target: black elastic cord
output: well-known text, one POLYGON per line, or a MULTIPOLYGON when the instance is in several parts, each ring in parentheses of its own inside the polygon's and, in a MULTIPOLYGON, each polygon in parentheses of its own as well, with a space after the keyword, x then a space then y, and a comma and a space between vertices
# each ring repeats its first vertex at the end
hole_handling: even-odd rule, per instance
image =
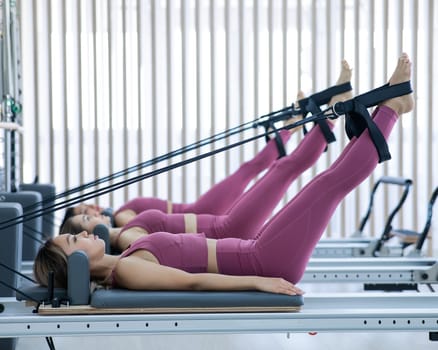
POLYGON ((38 235, 43 235, 45 234, 41 232, 28 225, 24 224, 23 235, 37 242, 37 243, 44 244, 44 242, 40 239, 35 236, 38 235), (24 230, 25 229, 27 230, 24 230))
POLYGON ((15 274, 20 276, 21 277, 26 279, 33 283, 37 283, 36 281, 29 277, 16 270, 1 262, 0 261, 0 266, 1 266, 6 269, 15 274))
MULTIPOLYGON (((357 124, 353 117, 365 120, 365 127, 370 131, 370 135, 378 153, 380 162, 389 159, 390 157, 386 141, 380 131, 371 119, 366 108, 377 104, 391 98, 404 95, 412 92, 409 82, 402 83, 390 86, 386 85, 380 88, 375 89, 344 102, 338 102, 323 111, 314 115, 278 129, 290 129, 311 122, 316 122, 325 118, 335 119, 344 114, 351 119, 354 126, 357 124)), ((145 179, 216 154, 258 139, 265 135, 262 134, 203 154, 151 172, 114 184, 92 191, 88 193, 52 206, 43 210, 39 210, 32 213, 27 213, 26 218, 22 216, 1 223, 0 230, 14 225, 57 210, 66 208, 71 205, 78 204, 85 200, 91 199, 145 179)), ((284 109, 284 112, 279 112, 271 113, 272 117, 260 117, 259 120, 253 123, 254 127, 265 124, 272 121, 276 118, 284 118, 284 115, 291 113, 290 107, 284 109)), ((273 130, 267 133, 270 134, 275 132, 273 130)))
MULTIPOLYGON (((25 208, 25 210, 30 210, 39 206, 49 204, 54 201, 71 195, 89 188, 94 187, 103 183, 108 182, 131 173, 170 159, 196 149, 245 131, 259 124, 259 121, 274 118, 284 118, 291 115, 291 111, 293 107, 289 106, 279 110, 263 115, 252 121, 244 123, 238 126, 208 137, 204 139, 183 147, 179 149, 127 168, 123 170, 101 178, 62 192, 51 197, 46 198, 40 202, 32 204, 32 205, 25 208)), ((7 222, 0 223, 1 225, 7 222)))
POLYGON ((40 303, 40 301, 31 296, 26 293, 23 292, 19 289, 4 282, 0 280, 0 284, 1 284, 6 287, 22 295, 28 299, 34 301, 36 303, 40 303))
MULTIPOLYGON (((66 208, 72 205, 78 204, 82 202, 127 186, 146 179, 174 169, 208 157, 258 139, 266 135, 265 134, 261 134, 249 138, 205 153, 149 172, 123 181, 100 188, 66 201, 47 207, 43 210, 39 210, 1 223, 0 230, 4 229, 51 212, 66 208)), ((303 125, 310 122, 314 122, 320 119, 333 118, 337 118, 338 114, 330 113, 328 112, 334 110, 331 108, 321 112, 321 113, 288 125, 278 129, 278 130, 289 129, 303 125)), ((269 131, 268 134, 274 133, 274 131, 269 131)))
POLYGON ((4 226, 3 225, 13 222, 20 218, 27 216, 31 219, 44 215, 44 213, 50 213, 55 211, 54 208, 64 209, 71 206, 67 203, 71 202, 71 205, 81 203, 74 200, 81 197, 79 196, 71 200, 68 199, 57 204, 47 205, 43 208, 30 211, 32 209, 38 207, 42 204, 53 203, 54 200, 64 198, 72 194, 115 179, 148 166, 153 165, 197 148, 233 135, 252 128, 254 122, 246 123, 247 125, 252 124, 245 129, 229 132, 228 134, 222 133, 223 135, 216 137, 217 135, 211 137, 176 150, 137 165, 128 168, 124 170, 77 187, 73 189, 68 190, 56 195, 52 198, 44 200, 26 207, 26 214, 18 218, 8 220, 0 223, 2 229, 3 228, 10 227, 10 225, 4 226))
MULTIPOLYGON (((111 180, 147 166, 153 165, 170 158, 190 151, 234 135, 258 126, 262 126, 272 118, 278 119, 290 116, 292 107, 289 106, 274 112, 261 116, 254 121, 248 122, 236 127, 212 136, 161 156, 156 157, 150 160, 116 173, 78 187, 74 189, 63 192, 51 198, 47 198, 26 208, 27 209, 38 207, 42 204, 53 203, 54 199, 59 199, 71 194, 85 189, 111 180)), ((67 208, 71 205, 80 203, 77 199, 83 197, 79 196, 72 199, 68 199, 59 203, 46 206, 42 208, 29 212, 20 217, 0 222, 0 229, 12 226, 7 224, 11 222, 17 223, 17 220, 24 218, 26 216, 29 220, 57 210, 67 208)), ((96 193, 96 191, 92 191, 91 194, 96 193)), ((90 197, 93 198, 98 195, 90 197)))
POLYGON ((45 338, 50 350, 56 350, 54 342, 52 337, 50 335, 49 337, 45 337, 45 338))

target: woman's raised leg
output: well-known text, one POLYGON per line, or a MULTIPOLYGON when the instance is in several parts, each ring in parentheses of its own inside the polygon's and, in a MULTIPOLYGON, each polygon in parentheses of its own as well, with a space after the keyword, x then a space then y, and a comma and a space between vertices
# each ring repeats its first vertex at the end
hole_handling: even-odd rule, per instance
MULTIPOLYGON (((270 167, 279 155, 277 147, 274 139, 272 139, 266 145, 254 158, 244 163, 233 173, 215 185, 201 196, 193 203, 181 204, 173 203, 172 213, 192 213, 205 214, 222 215, 226 213, 233 204, 244 192, 250 182, 263 171, 270 167)), ((290 138, 292 133, 286 129, 280 132, 280 138, 285 145, 290 138)))
MULTIPOLYGON (((265 175, 240 197, 228 212, 227 215, 217 219, 214 226, 214 238, 236 237, 244 239, 253 239, 278 204, 293 181, 306 170, 312 166, 317 161, 327 145, 326 139, 318 126, 314 126, 291 154, 276 161, 265 175)), ((351 80, 351 70, 345 59, 342 63, 341 72, 338 79, 337 84, 342 84, 351 80)), ((333 97, 330 104, 349 99, 352 95, 351 90, 333 97)), ((198 232, 204 232, 205 225, 202 225, 203 217, 198 218, 198 232)), ((331 129, 335 126, 329 120, 329 125, 331 129)), ((298 99, 305 97, 300 92, 298 99)))
MULTIPOLYGON (((314 248, 327 226, 329 221, 338 205, 345 197, 351 191, 372 173, 378 163, 378 156, 367 129, 353 143, 337 162, 324 172, 314 179, 306 186, 279 212, 266 224, 255 243, 257 259, 262 270, 261 274, 268 276, 277 276, 285 278, 294 284, 300 280, 314 248)), ((374 121, 386 139, 389 135, 398 118, 398 115, 408 112, 413 108, 413 102, 412 93, 386 101, 377 108, 374 115, 374 121)), ((399 59, 397 66, 389 82, 392 85, 410 80, 411 63, 407 55, 403 54, 399 59)))

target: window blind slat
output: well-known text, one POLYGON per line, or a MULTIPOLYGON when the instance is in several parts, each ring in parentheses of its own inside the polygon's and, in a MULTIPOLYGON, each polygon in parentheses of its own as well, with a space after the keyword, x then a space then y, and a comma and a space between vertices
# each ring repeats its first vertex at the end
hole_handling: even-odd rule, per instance
MULTIPOLYGON (((354 94, 359 94, 384 83, 400 51, 409 51, 414 62, 413 83, 418 104, 414 112, 402 119, 389 141, 393 160, 378 167, 372 176, 344 200, 334 215, 325 235, 332 237, 343 237, 352 234, 366 209, 369 193, 381 175, 400 176, 414 179, 414 186, 401 214, 394 219, 397 226, 420 230, 424 224, 426 202, 438 181, 438 174, 433 165, 437 158, 436 111, 436 89, 432 88, 438 74, 435 68, 437 10, 433 0, 377 1, 332 0, 326 1, 223 0, 206 2, 197 0, 153 0, 146 2, 135 0, 65 0, 61 2, 21 0, 23 70, 23 119, 25 131, 22 153, 23 181, 30 182, 37 173, 41 182, 54 182, 60 191, 121 170, 229 128, 291 103, 300 88, 307 95, 327 87, 336 81, 341 58, 346 58, 352 66, 354 94)), ((117 207, 134 196, 157 196, 177 202, 191 202, 261 149, 265 143, 259 141, 115 192, 96 200, 99 204, 117 207)), ((337 141, 314 167, 295 181, 282 203, 289 199, 314 176, 329 166, 348 142, 341 123, 335 130, 337 141)), ((367 234, 378 235, 396 196, 390 190, 385 190, 376 215, 367 229, 367 234)), ((303 137, 297 132, 287 146, 289 153, 303 137)), ((200 150, 177 158, 185 159, 205 150, 200 150)), ((230 143, 231 139, 209 148, 230 143)))

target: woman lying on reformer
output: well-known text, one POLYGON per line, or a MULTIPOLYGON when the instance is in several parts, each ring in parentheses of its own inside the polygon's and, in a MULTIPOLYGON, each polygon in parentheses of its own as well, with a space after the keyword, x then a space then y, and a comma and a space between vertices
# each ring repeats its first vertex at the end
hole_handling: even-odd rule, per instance
MULTIPOLYGON (((92 235, 96 224, 103 224, 109 226, 111 248, 115 251, 123 251, 132 243, 141 236, 157 232, 183 233, 203 233, 206 237, 215 239, 233 237, 244 239, 254 239, 254 233, 258 232, 280 201, 292 182, 300 175, 317 161, 327 146, 327 142, 317 123, 312 130, 306 134, 298 146, 292 153, 273 162, 266 174, 247 191, 240 196, 225 214, 221 215, 188 213, 184 214, 166 214, 158 210, 149 210, 143 211, 122 228, 111 227, 108 216, 77 215, 68 219, 61 230, 61 233, 77 234, 85 230, 92 235)), ((347 62, 343 61, 340 75, 336 84, 341 84, 351 80, 351 71, 347 62)), ((329 105, 352 98, 351 90, 334 96, 329 100, 329 105)), ((330 131, 334 126, 334 121, 325 121, 330 131)), ((303 94, 299 93, 298 98, 303 99, 303 94)), ((214 197, 220 197, 219 193, 214 197)), ((288 130, 283 130, 289 134, 288 130)))
MULTIPOLYGON (((313 179, 250 239, 228 238, 208 239, 202 234, 173 234, 162 232, 142 236, 119 256, 106 255, 104 242, 85 232, 77 235, 64 234, 48 241, 40 250, 34 264, 35 277, 40 284, 47 285, 48 273, 54 271, 55 285, 66 287, 67 256, 78 250, 83 250, 88 256, 92 278, 105 285, 137 290, 254 290, 291 295, 304 293, 295 284, 300 280, 313 250, 320 238, 338 204, 355 188, 372 173, 380 160, 371 128, 364 128, 357 137, 353 137, 338 159, 326 170, 313 179)), ((370 92, 386 97, 388 90, 398 92, 395 96, 380 103, 373 113, 373 122, 382 137, 387 140, 400 115, 412 111, 414 103, 410 88, 411 62, 406 54, 402 54, 388 85, 370 92)), ((256 205, 265 205, 264 199, 256 205)), ((301 152, 307 151, 300 147, 301 152)))
MULTIPOLYGON (((199 214, 225 215, 244 192, 250 182, 267 169, 279 158, 278 141, 283 145, 287 143, 292 135, 299 128, 293 128, 288 130, 281 130, 278 134, 279 140, 271 139, 261 151, 252 159, 244 163, 233 173, 215 185, 192 203, 173 203, 169 200, 150 197, 140 197, 130 200, 112 213, 112 227, 123 227, 138 214, 146 210, 157 210, 166 214, 182 214, 186 213, 199 214)), ((295 105, 302 107, 310 100, 318 106, 328 103, 332 104, 345 98, 351 98, 351 71, 345 59, 341 64, 341 72, 336 85, 306 98, 302 93, 298 93, 298 101, 295 105)), ((77 215, 98 216, 103 215, 108 216, 108 209, 96 205, 84 203, 67 209, 60 227, 60 233, 64 232, 65 226, 69 227, 68 220, 73 216, 77 215)), ((295 117, 285 121, 285 125, 297 121, 300 116, 295 117)))

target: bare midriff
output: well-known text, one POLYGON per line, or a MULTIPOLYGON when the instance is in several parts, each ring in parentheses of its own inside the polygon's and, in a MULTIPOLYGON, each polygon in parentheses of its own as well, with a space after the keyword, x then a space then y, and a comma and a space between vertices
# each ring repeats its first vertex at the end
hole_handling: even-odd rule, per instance
POLYGON ((197 226, 196 215, 194 214, 184 214, 185 232, 186 233, 197 233, 197 226))

